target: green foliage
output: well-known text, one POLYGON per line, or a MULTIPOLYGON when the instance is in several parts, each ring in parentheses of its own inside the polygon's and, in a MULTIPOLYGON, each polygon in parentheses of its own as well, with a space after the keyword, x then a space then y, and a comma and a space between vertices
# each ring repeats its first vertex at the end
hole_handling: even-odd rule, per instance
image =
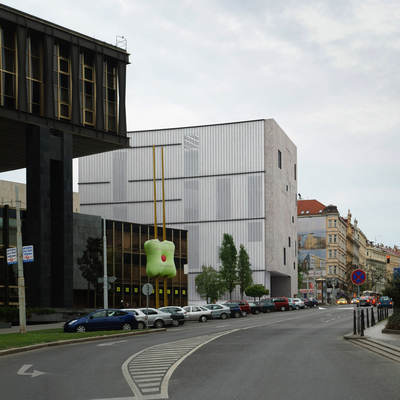
POLYGON ((389 317, 386 327, 386 328, 391 329, 400 330, 400 313, 398 312, 393 314, 389 317))
POLYGON ((267 295, 269 294, 269 290, 264 287, 264 285, 260 284, 255 284, 250 286, 245 289, 245 294, 250 297, 256 298, 257 297, 260 299, 262 296, 267 295))
POLYGON ((384 290, 383 294, 392 298, 393 302, 394 314, 400 314, 400 278, 395 278, 397 279, 392 279, 388 280, 384 290))
POLYGON ((103 251, 102 244, 102 240, 99 238, 88 238, 87 241, 86 249, 81 257, 76 260, 79 266, 83 276, 88 282, 88 283, 93 285, 96 289, 98 285, 97 278, 103 276, 103 264, 102 255, 103 251))
POLYGON ((252 285, 253 282, 252 277, 252 272, 250 266, 251 266, 248 254, 244 246, 241 243, 237 263, 238 281, 240 288, 241 297, 243 297, 243 293, 244 293, 246 288, 252 285))
POLYGON ((222 295, 226 289, 224 283, 221 279, 220 275, 215 269, 210 266, 206 266, 202 265, 202 272, 196 276, 195 281, 197 291, 201 297, 205 298, 207 303, 217 301, 222 295))
POLYGON ((232 293, 237 283, 238 278, 237 273, 237 252, 232 235, 225 233, 223 236, 223 238, 219 253, 219 257, 221 261, 222 265, 220 271, 220 275, 225 284, 226 288, 229 292, 230 300, 232 300, 232 293))

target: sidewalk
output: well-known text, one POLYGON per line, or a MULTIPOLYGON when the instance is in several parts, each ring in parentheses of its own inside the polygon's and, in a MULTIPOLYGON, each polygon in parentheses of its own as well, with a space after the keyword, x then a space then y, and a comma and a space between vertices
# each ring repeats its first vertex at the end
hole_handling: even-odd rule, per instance
POLYGON ((400 348, 400 334, 394 334, 382 333, 382 329, 384 329, 386 325, 387 321, 388 320, 385 320, 380 322, 376 325, 372 327, 368 328, 365 329, 364 333, 365 337, 372 339, 376 341, 380 342, 394 346, 396 346, 400 348))
MULTIPOLYGON (((61 328, 64 326, 64 322, 56 322, 58 323, 43 324, 27 325, 27 331, 33 331, 49 329, 61 328)), ((13 326, 10 328, 4 328, 0 329, 0 334, 13 333, 18 333, 19 331, 19 326, 13 326)))

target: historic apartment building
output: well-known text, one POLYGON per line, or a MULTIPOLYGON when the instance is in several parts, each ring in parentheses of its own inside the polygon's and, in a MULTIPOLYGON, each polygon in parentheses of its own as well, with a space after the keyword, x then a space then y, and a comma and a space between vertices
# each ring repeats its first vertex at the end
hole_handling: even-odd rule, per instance
POLYGON ((198 126, 129 132, 131 149, 82 158, 79 165, 79 183, 82 212, 101 216, 111 219, 132 221, 149 224, 153 222, 153 175, 152 146, 156 145, 157 193, 158 217, 162 216, 161 201, 161 147, 164 148, 165 172, 166 226, 188 230, 189 302, 202 302, 195 289, 195 278, 201 271, 202 265, 211 265, 219 269, 219 248, 224 233, 232 234, 238 248, 242 243, 249 253, 254 282, 264 284, 274 296, 284 295, 289 296, 297 293, 297 231, 296 227, 297 163, 297 148, 274 119, 261 120, 198 126))

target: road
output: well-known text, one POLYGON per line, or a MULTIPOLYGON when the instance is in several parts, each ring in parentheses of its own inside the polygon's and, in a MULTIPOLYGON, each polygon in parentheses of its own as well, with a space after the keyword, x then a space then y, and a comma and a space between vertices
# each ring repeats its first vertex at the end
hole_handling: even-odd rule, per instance
POLYGON ((168 332, 41 349, 0 358, 0 397, 9 400, 63 399, 102 400, 145 400, 168 398, 176 400, 235 399, 332 399, 355 400, 398 399, 400 391, 400 364, 378 356, 343 340, 343 334, 350 332, 352 327, 352 313, 349 306, 275 313, 204 323, 187 323, 184 327, 170 328, 168 332))

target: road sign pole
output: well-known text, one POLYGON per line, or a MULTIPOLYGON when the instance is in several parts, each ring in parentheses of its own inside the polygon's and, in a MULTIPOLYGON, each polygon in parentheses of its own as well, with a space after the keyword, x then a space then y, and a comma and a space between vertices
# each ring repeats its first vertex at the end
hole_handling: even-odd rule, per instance
POLYGON ((25 286, 23 266, 22 245, 21 222, 20 215, 20 211, 19 190, 17 185, 15 186, 16 204, 17 233, 17 250, 18 272, 18 290, 19 312, 19 333, 26 333, 26 319, 25 296, 25 286))
POLYGON ((107 250, 106 229, 106 221, 107 220, 103 219, 103 272, 104 270, 103 277, 103 296, 104 302, 103 300, 104 305, 104 309, 108 309, 108 289, 107 268, 107 250))

